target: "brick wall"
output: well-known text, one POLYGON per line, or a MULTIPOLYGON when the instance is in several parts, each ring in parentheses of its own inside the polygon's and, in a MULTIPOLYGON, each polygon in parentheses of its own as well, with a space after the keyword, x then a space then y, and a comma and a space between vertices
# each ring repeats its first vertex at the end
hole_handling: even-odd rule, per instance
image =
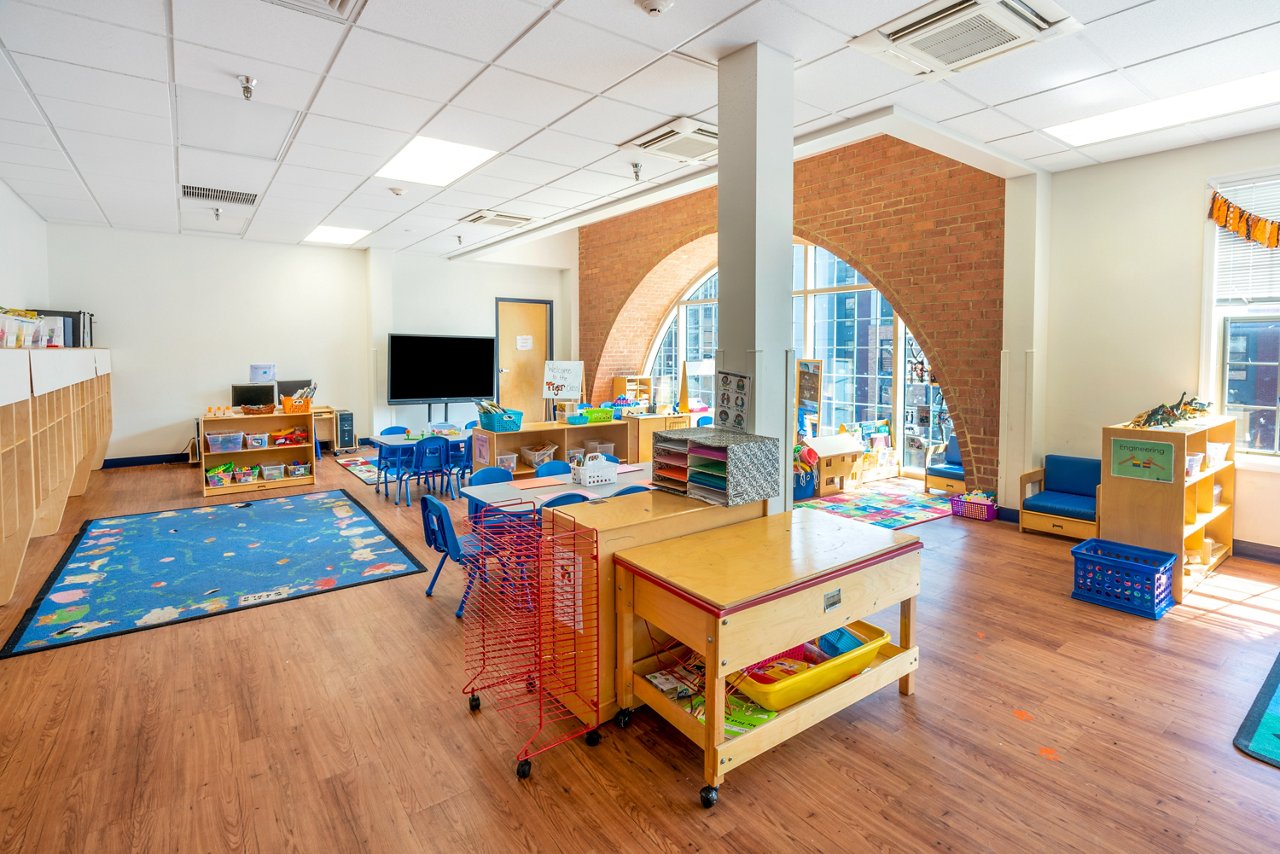
MULTIPOLYGON (((1002 336, 1004 180, 893 138, 882 136, 795 163, 795 235, 833 252, 865 275, 890 302, 924 349, 949 405, 971 488, 996 489, 998 453, 999 365, 1002 336)), ((580 347, 592 400, 608 399, 613 375, 639 372, 664 315, 696 278, 716 264, 716 190, 712 188, 579 229, 580 347)))

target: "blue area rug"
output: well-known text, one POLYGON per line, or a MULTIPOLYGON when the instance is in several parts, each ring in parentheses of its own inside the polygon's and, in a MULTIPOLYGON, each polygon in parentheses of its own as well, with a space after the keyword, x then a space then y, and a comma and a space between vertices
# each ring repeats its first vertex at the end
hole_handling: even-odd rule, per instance
POLYGON ((1280 659, 1278 657, 1234 740, 1235 746, 1246 754, 1280 768, 1280 659))
POLYGON ((1 651, 0 657, 8 657, 185 621, 424 571, 424 567, 344 490, 92 520, 85 524, 1 651))

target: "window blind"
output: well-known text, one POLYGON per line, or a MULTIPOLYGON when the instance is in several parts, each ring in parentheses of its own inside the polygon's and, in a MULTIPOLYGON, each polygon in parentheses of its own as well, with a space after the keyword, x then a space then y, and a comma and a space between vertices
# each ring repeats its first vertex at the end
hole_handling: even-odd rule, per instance
MULTIPOLYGON (((1280 249, 1271 249, 1220 228, 1215 230, 1215 297, 1218 305, 1241 305, 1280 302, 1280 249)), ((1280 220, 1280 175, 1244 182, 1224 183, 1218 189, 1223 196, 1250 213, 1274 220, 1280 220)))

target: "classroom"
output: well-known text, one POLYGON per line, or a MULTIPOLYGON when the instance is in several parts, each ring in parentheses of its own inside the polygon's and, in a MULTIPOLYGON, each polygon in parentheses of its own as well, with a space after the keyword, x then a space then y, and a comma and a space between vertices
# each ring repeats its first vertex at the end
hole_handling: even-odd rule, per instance
POLYGON ((316 0, 0 1, 0 498, 0 849, 18 851, 1280 851, 1280 58, 1280 4, 1236 0, 316 0))

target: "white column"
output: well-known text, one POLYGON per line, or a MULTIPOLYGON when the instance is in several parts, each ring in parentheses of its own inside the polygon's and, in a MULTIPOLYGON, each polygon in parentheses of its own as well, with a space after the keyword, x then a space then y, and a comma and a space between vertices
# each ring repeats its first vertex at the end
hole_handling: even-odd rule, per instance
POLYGON ((718 235, 719 300, 717 369, 745 373, 753 377, 754 405, 749 431, 780 439, 779 469, 786 497, 769 502, 771 514, 790 506, 790 455, 794 428, 789 422, 787 351, 791 344, 791 293, 793 217, 793 123, 794 75, 792 58, 757 42, 722 59, 719 64, 719 144, 718 235))

